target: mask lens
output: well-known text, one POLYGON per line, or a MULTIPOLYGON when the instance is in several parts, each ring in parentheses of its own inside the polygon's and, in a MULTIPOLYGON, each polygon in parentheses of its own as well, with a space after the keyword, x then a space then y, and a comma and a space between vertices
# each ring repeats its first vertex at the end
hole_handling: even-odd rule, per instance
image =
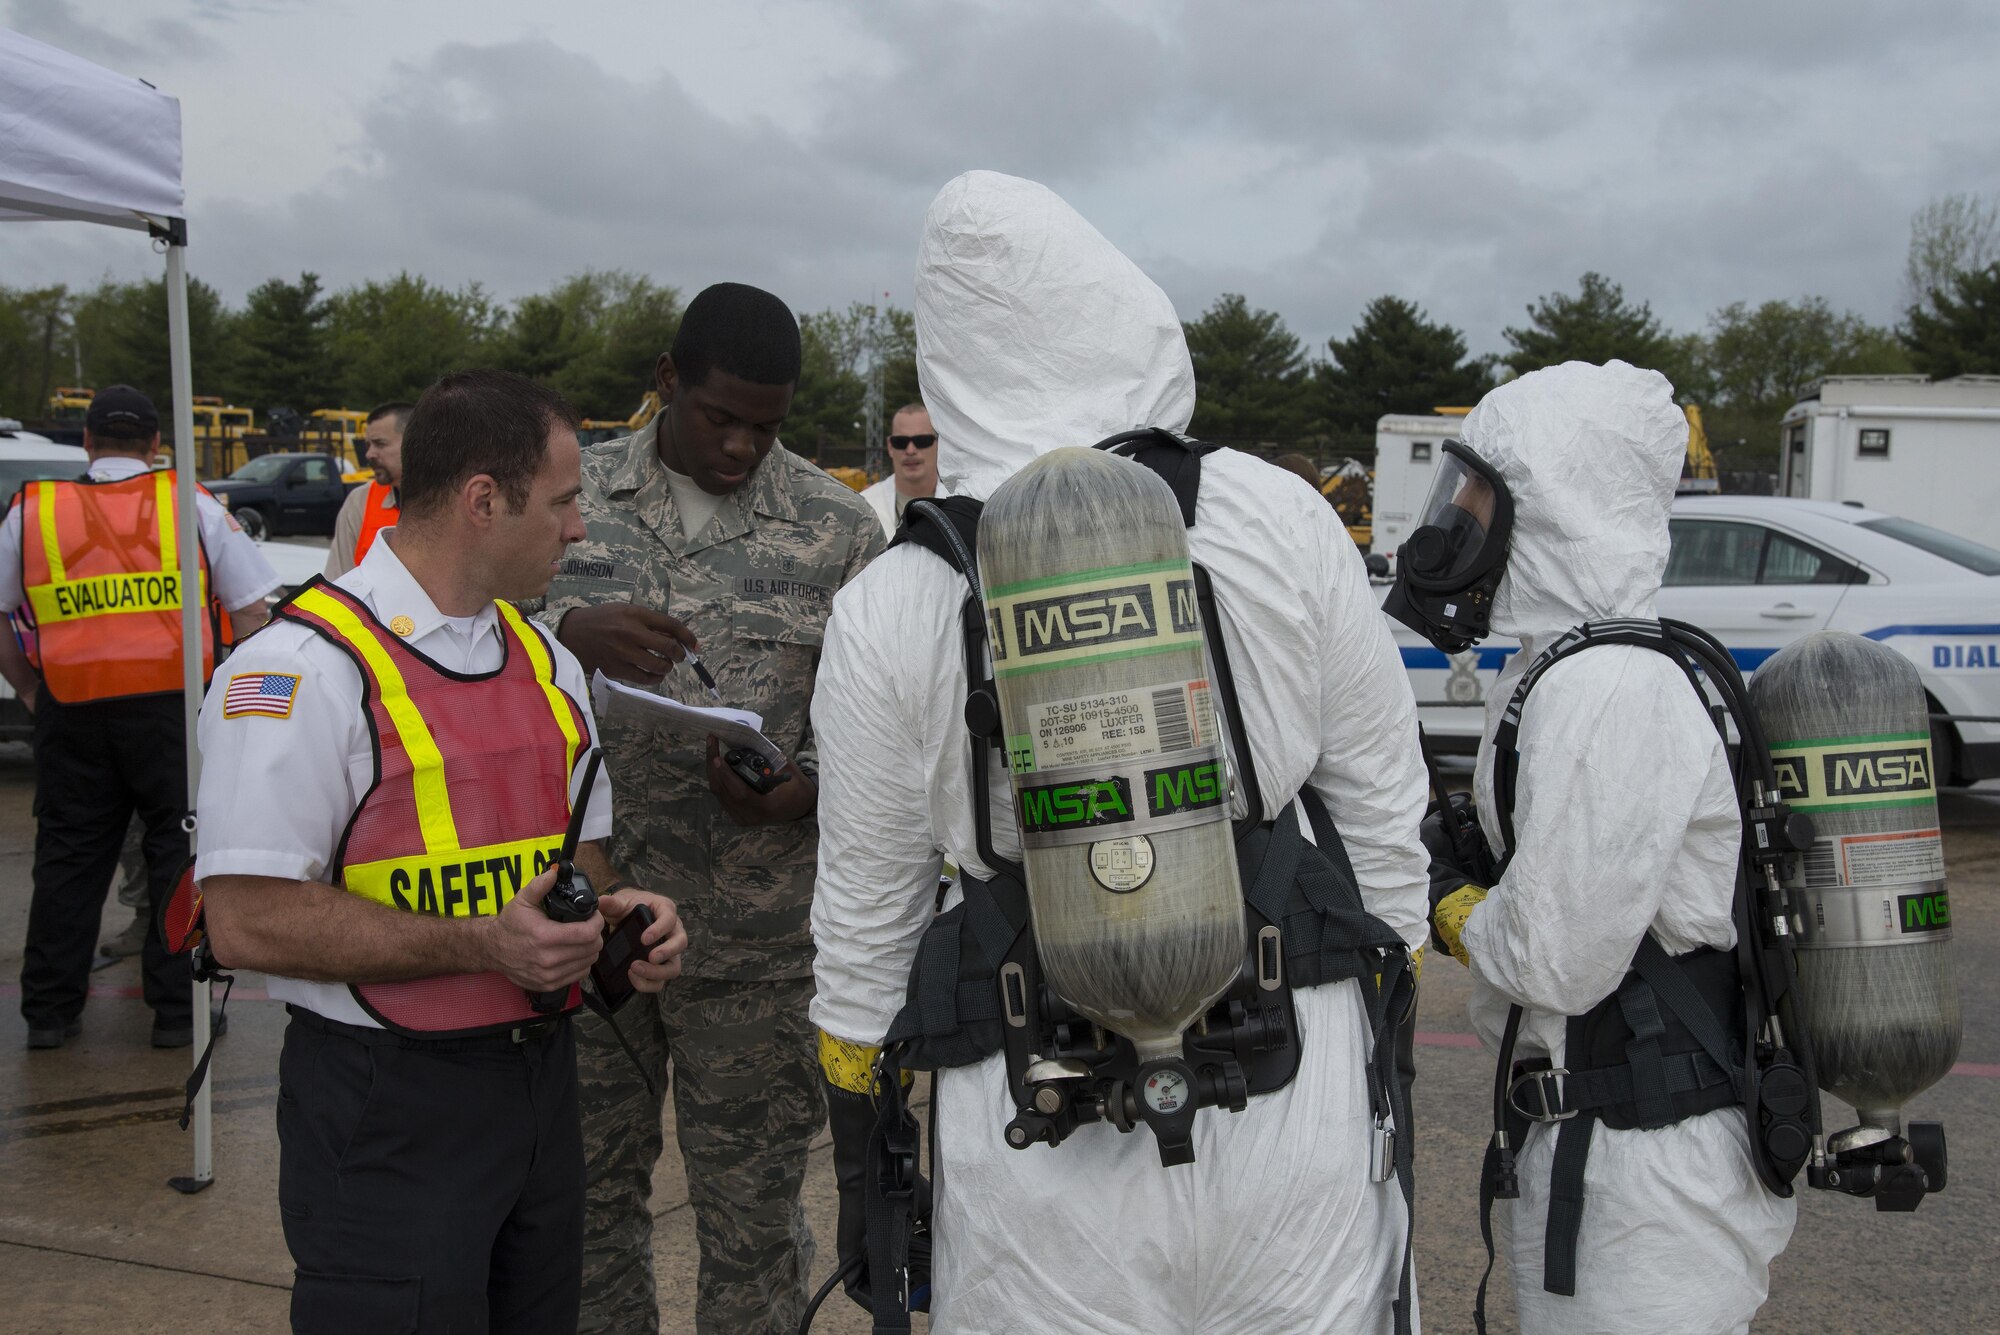
POLYGON ((1491 482, 1455 456, 1447 453, 1440 465, 1417 526, 1398 553, 1398 560, 1411 576, 1429 582, 1446 583, 1472 570, 1483 554, 1497 507, 1496 493, 1491 482))

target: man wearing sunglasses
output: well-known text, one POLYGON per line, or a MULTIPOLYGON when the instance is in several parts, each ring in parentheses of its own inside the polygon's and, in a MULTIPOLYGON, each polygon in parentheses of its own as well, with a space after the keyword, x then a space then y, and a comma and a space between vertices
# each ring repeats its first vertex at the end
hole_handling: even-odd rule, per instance
POLYGON ((887 536, 893 536, 911 499, 948 496, 938 477, 938 439, 927 409, 918 401, 898 409, 891 418, 891 432, 886 442, 891 465, 890 475, 866 488, 861 496, 870 503, 887 536))

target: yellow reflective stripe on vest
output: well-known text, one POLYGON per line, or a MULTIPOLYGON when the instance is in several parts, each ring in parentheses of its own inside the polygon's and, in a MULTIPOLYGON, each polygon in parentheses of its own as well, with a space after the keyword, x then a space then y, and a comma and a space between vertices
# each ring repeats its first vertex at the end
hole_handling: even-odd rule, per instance
POLYGON ((413 766, 412 783, 420 831, 430 855, 455 853, 461 848, 446 787, 443 758, 428 727, 410 697, 403 676, 378 640, 348 608, 315 586, 298 595, 293 605, 330 623, 364 660, 413 766))
POLYGON ((552 659, 541 637, 527 626, 514 607, 504 601, 496 603, 504 619, 527 653, 536 680, 542 689, 565 740, 565 781, 573 774, 581 741, 566 695, 554 684, 552 659))
POLYGON ((163 472, 154 472, 158 531, 162 572, 176 572, 179 566, 174 488, 171 474, 163 472))
POLYGON ((345 890, 389 907, 441 917, 468 918, 496 915, 516 894, 558 858, 563 840, 563 831, 541 837, 461 850, 456 849, 344 866, 340 875, 345 890))
POLYGON ((56 483, 45 481, 37 484, 40 536, 47 565, 52 583, 61 584, 67 581, 66 570, 63 560, 57 531, 56 508, 56 483))

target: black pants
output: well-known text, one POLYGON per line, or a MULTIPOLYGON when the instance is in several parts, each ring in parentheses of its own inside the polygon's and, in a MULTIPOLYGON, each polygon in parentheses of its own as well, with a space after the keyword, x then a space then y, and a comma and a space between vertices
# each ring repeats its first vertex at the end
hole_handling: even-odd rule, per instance
MULTIPOLYGON (((33 870, 33 892, 21 974, 21 1012, 30 1027, 57 1027, 77 1017, 83 1011, 104 902, 134 812, 143 824, 149 906, 155 910, 188 858, 190 841, 180 826, 187 809, 184 699, 178 694, 64 705, 42 693, 34 718, 37 832, 33 870)), ((156 932, 148 934, 142 954, 144 997, 160 1022, 182 1025, 191 1017, 190 971, 185 957, 168 956, 156 932)))
POLYGON ((569 1020, 517 1044, 506 1037, 425 1041, 342 1025, 294 1008, 281 1054, 277 1120, 280 1145, 279 1204, 286 1240, 296 1266, 291 1325, 302 1335, 486 1334, 567 1335, 577 1329, 585 1180, 574 1039, 569 1020))

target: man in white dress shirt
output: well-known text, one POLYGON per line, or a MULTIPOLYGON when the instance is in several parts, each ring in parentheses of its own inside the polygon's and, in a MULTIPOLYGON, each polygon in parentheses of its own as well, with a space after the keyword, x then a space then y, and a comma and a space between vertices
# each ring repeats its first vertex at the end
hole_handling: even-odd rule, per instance
POLYGON ((505 603, 543 594, 564 548, 583 537, 576 413, 555 393, 503 372, 447 375, 420 400, 406 430, 401 522, 339 581, 309 585, 233 661, 204 706, 199 877, 211 943, 220 964, 263 970, 292 1015, 279 1068, 280 1212, 297 1271, 292 1310, 294 1330, 545 1331, 574 1328, 580 1283, 583 1171, 571 1013, 605 930, 643 903, 655 916, 632 981, 652 992, 677 973, 685 941, 672 902, 624 882, 602 851, 612 814, 608 778, 579 792, 596 731, 582 670, 570 654, 505 603), (563 924, 543 912, 573 803, 589 803, 574 864, 598 889, 600 914, 563 924))

